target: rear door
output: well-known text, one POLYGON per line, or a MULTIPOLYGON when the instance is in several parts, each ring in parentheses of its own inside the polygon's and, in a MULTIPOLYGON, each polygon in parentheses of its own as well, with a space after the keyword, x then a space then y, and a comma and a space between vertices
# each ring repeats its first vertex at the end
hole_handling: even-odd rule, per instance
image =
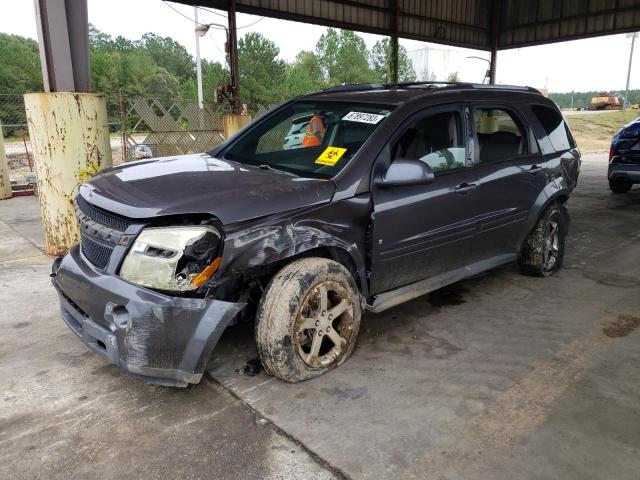
POLYGON ((470 103, 475 150, 474 161, 478 187, 475 197, 478 204, 478 229, 474 246, 474 259, 480 260, 500 255, 517 252, 519 240, 530 210, 547 182, 547 169, 530 126, 515 108, 505 105, 481 103, 470 103))
POLYGON ((462 119, 464 111, 460 104, 448 107, 425 110, 408 120, 387 145, 376 162, 372 191, 374 206, 373 216, 371 292, 375 294, 401 287, 464 265, 468 263, 475 227, 475 178, 472 170, 469 166, 468 131, 462 119), (435 173, 435 180, 430 185, 385 187, 376 184, 375 179, 384 174, 389 165, 398 157, 420 160, 428 164, 435 173))

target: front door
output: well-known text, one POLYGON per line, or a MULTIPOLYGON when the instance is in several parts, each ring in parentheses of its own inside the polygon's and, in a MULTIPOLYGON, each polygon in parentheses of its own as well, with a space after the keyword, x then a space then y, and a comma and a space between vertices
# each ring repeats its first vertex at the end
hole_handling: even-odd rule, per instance
POLYGON ((372 265, 371 292, 376 294, 394 289, 466 265, 469 259, 475 228, 474 209, 476 181, 473 170, 469 166, 467 143, 467 129, 462 121, 463 110, 457 106, 446 109, 428 110, 414 117, 397 133, 378 158, 374 172, 373 200, 372 265), (420 160, 428 164, 435 174, 435 180, 429 185, 384 187, 375 182, 375 177, 383 174, 391 163, 398 158, 420 160))

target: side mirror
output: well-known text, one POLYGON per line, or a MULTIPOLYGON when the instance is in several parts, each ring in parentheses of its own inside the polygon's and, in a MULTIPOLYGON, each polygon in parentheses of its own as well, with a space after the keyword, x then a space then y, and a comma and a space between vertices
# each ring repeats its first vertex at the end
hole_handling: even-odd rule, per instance
POLYGON ((426 185, 432 183, 435 178, 433 171, 427 164, 419 160, 399 158, 393 161, 386 172, 377 183, 380 187, 397 186, 407 186, 426 185))

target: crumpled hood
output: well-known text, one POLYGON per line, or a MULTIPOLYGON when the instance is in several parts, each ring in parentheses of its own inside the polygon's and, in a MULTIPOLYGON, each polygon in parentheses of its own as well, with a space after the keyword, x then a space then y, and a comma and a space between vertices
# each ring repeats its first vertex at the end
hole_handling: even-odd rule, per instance
POLYGON ((150 218, 160 216, 206 213, 214 215, 224 224, 247 220, 275 213, 328 202, 336 191, 333 181, 296 177, 279 171, 262 169, 212 157, 204 153, 132 162, 105 170, 80 187, 80 194, 91 203, 109 211, 131 218, 150 218))

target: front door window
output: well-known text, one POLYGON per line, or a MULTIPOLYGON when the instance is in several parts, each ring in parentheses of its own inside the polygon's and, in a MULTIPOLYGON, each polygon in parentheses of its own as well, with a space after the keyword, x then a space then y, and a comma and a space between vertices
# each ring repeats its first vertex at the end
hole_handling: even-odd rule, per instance
POLYGON ((460 117, 458 112, 443 112, 428 116, 417 121, 405 131, 392 147, 392 159, 400 158, 420 160, 429 165, 435 174, 465 167, 465 148, 462 136, 460 117))

